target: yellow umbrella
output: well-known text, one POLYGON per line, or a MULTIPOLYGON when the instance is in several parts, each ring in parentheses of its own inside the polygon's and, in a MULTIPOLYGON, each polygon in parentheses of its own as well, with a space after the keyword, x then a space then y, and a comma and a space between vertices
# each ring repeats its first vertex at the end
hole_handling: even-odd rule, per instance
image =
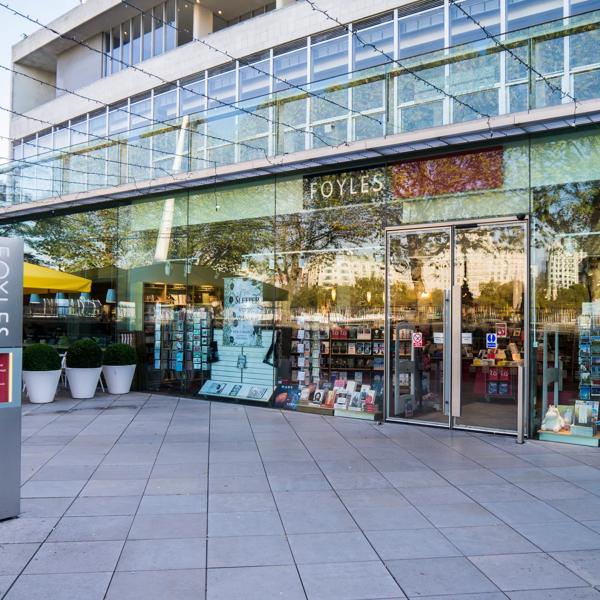
POLYGON ((38 293, 39 294, 59 292, 90 292, 92 283, 91 280, 52 269, 28 263, 24 263, 24 294, 38 293))

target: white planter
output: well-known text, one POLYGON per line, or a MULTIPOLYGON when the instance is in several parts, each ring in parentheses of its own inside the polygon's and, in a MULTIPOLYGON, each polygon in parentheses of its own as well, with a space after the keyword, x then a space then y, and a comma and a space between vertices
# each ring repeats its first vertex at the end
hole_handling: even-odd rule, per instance
POLYGON ((31 403, 48 403, 54 400, 58 383, 61 375, 61 369, 50 371, 23 371, 23 381, 25 385, 29 399, 31 403))
POLYGON ((120 366, 106 365, 102 368, 109 394, 129 394, 136 367, 135 363, 131 365, 124 365, 120 366))
POLYGON ((66 367, 66 373, 72 398, 79 399, 93 398, 97 387, 100 375, 102 371, 102 367, 94 368, 72 368, 66 367))

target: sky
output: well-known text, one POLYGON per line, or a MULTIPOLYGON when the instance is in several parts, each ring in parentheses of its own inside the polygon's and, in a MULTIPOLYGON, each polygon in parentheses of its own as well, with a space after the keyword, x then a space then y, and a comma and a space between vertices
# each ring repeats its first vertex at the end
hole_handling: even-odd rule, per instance
MULTIPOLYGON (((11 47, 26 35, 34 31, 38 27, 20 17, 12 15, 4 7, 0 7, 0 64, 7 67, 11 67, 11 47)), ((80 0, 5 0, 6 4, 46 24, 71 9, 80 4, 80 0)), ((0 70, 0 107, 10 108, 10 73, 0 70)), ((0 135, 9 136, 9 114, 0 109, 0 135)), ((8 142, 0 138, 0 163, 4 162, 3 158, 8 156, 8 142)))

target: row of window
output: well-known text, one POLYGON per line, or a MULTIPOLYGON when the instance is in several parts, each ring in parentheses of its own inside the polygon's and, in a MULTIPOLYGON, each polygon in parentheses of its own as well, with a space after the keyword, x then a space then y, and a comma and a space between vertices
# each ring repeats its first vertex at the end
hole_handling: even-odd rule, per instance
MULTIPOLYGON (((160 89, 143 97, 126 100, 115 108, 84 116, 25 141, 24 145, 15 144, 15 159, 26 157, 86 142, 96 136, 113 135, 160 121, 284 90, 292 85, 301 86, 321 80, 347 76, 349 72, 375 66, 387 61, 386 54, 400 59, 481 38, 483 32, 457 7, 448 2, 442 6, 437 0, 429 0, 429 8, 414 14, 406 14, 406 8, 353 25, 356 36, 337 29, 242 60, 209 70, 168 90, 160 89), (450 14, 450 27, 445 27, 444 14, 450 14), (373 46, 385 53, 377 52, 373 46)), ((463 0, 461 7, 492 33, 505 32, 511 25, 530 25, 563 15, 563 0, 463 0), (500 23, 500 14, 507 16, 500 23)), ((561 40, 551 40, 547 45, 557 46, 552 52, 542 52, 534 60, 544 73, 561 72, 564 66, 563 47, 561 40), (542 64, 544 60, 552 64, 547 68, 542 64)), ((571 50, 571 67, 590 63, 591 49, 587 43, 580 48, 575 44, 571 50)), ((600 7, 600 0, 572 0, 567 10, 572 14, 600 7)), ((416 101, 421 83, 414 83, 400 91, 400 102, 407 101, 401 97, 408 92, 416 101)), ((506 80, 516 79, 509 71, 522 67, 518 62, 508 60, 506 80)), ((161 4, 161 9, 165 14, 170 5, 175 9, 175 0, 161 4)), ((431 95, 431 88, 421 92, 422 100, 431 95)), ((377 107, 369 105, 356 107, 360 110, 369 110, 377 107)), ((497 81, 496 64, 492 78, 497 81)), ((426 76, 435 81, 435 72, 426 76)), ((526 77, 526 73, 518 73, 517 78, 526 77)), ((485 69, 476 77, 485 77, 485 69)))

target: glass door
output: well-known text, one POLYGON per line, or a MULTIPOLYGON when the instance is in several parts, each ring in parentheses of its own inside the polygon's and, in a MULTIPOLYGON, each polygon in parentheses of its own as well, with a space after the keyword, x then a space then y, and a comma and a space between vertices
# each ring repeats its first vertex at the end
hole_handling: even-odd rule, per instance
POLYGON ((520 382, 518 368, 524 366, 526 347, 527 223, 515 219, 494 222, 446 224, 431 228, 411 227, 387 231, 386 343, 386 382, 387 418, 464 428, 517 432, 520 382))
POLYGON ((430 229, 413 229, 398 231, 388 234, 387 245, 387 350, 386 354, 387 378, 387 418, 449 425, 450 414, 448 381, 450 370, 447 354, 449 346, 450 322, 450 296, 452 277, 451 227, 430 229))

